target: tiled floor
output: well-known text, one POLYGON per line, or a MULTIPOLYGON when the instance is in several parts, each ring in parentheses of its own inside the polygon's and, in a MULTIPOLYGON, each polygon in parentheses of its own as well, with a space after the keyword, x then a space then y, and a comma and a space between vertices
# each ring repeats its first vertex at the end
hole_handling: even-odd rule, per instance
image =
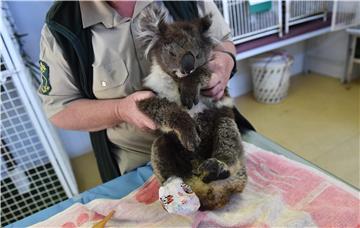
POLYGON ((261 104, 255 101, 251 93, 236 99, 236 103, 240 110, 255 126, 258 132, 266 136, 286 148, 309 160, 328 171, 354 185, 360 188, 359 179, 359 175, 360 151, 359 147, 360 135, 359 114, 360 96, 360 80, 355 81, 348 85, 343 85, 336 79, 315 75, 308 75, 293 77, 292 79, 288 97, 279 104, 271 105, 261 104))
MULTIPOLYGON (((314 75, 292 77, 288 98, 278 104, 272 105, 261 104, 255 101, 251 93, 236 99, 237 105, 241 111, 256 127, 257 131, 290 150, 309 160, 355 186, 360 187, 359 176, 360 150, 359 146, 360 136, 359 114, 360 98, 360 81, 358 80, 348 85, 343 85, 336 79, 314 75)), ((95 159, 92 153, 72 159, 72 163, 80 191, 84 191, 101 183, 96 167, 95 159)))

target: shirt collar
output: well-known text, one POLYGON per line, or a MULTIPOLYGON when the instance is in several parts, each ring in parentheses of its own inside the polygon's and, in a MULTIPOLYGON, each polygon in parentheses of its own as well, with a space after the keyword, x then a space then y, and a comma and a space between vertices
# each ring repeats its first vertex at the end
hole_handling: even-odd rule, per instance
MULTIPOLYGON (((83 26, 83 29, 99 23, 103 23, 106 28, 111 28, 125 19, 125 18, 120 15, 109 5, 104 1, 80 1, 80 8, 83 26)), ((153 1, 137 1, 134 9, 133 18, 140 14, 143 9, 153 1)))
POLYGON ((138 0, 135 5, 134 13, 133 14, 133 18, 135 18, 141 13, 143 9, 153 2, 153 0, 148 0, 144 1, 142 0, 138 0))

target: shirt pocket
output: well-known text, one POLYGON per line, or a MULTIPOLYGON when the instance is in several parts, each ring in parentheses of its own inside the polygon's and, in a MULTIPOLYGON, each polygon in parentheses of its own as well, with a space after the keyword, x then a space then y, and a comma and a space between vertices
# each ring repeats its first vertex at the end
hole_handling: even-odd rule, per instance
POLYGON ((120 87, 124 85, 129 75, 126 65, 122 59, 117 59, 107 63, 101 64, 93 66, 93 90, 95 94, 98 98, 106 97, 107 98, 113 98, 109 96, 113 89, 120 87), (108 94, 107 96, 107 92, 111 92, 108 94), (100 97, 97 96, 100 95, 100 97))

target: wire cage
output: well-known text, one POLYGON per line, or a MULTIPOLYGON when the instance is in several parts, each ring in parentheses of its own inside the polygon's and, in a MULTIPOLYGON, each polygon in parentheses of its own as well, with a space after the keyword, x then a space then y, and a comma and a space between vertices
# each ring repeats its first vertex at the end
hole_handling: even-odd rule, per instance
POLYGON ((15 221, 67 198, 67 196, 50 162, 48 157, 30 118, 19 95, 11 77, 7 77, 1 86, 1 164, 1 224, 5 225, 15 221))
POLYGON ((1 222, 1 226, 7 225, 77 194, 77 186, 69 163, 61 146, 57 140, 53 131, 47 123, 42 113, 33 88, 29 74, 19 54, 18 46, 13 32, 10 25, 10 17, 4 5, 2 11, 2 19, 0 23, 1 33, 1 78, 1 122, 0 126, 1 142, 1 222))
POLYGON ((233 36, 233 40, 235 44, 242 43, 251 40, 277 33, 281 38, 282 34, 282 11, 281 0, 277 0, 269 1, 269 7, 265 9, 257 11, 252 9, 255 5, 251 5, 250 1, 238 0, 215 0, 215 3, 223 15, 225 20, 229 24, 233 36))
POLYGON ((285 5, 285 33, 288 33, 290 26, 322 18, 325 22, 327 19, 327 15, 331 5, 331 1, 317 0, 308 1, 290 0, 286 0, 285 5))
POLYGON ((355 26, 360 24, 360 1, 334 1, 333 7, 332 12, 333 10, 332 23, 332 30, 338 30, 346 28, 350 26, 355 26))

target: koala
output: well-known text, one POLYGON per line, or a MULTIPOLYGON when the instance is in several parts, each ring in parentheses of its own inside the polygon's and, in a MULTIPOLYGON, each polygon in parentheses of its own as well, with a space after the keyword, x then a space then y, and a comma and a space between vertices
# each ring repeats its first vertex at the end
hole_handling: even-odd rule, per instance
POLYGON ((151 62, 151 72, 143 81, 144 87, 153 91, 157 96, 137 102, 138 108, 158 124, 162 133, 152 144, 151 160, 155 175, 161 184, 173 176, 181 177, 187 185, 189 185, 199 198, 201 205, 200 210, 210 210, 223 207, 229 200, 231 195, 244 189, 247 179, 241 136, 234 119, 233 102, 226 90, 224 97, 218 101, 201 95, 200 90, 210 81, 211 73, 207 66, 211 52, 217 42, 208 34, 211 23, 211 15, 190 21, 167 22, 167 11, 159 6, 145 9, 140 16, 138 24, 138 38, 144 46, 144 54, 151 62))

